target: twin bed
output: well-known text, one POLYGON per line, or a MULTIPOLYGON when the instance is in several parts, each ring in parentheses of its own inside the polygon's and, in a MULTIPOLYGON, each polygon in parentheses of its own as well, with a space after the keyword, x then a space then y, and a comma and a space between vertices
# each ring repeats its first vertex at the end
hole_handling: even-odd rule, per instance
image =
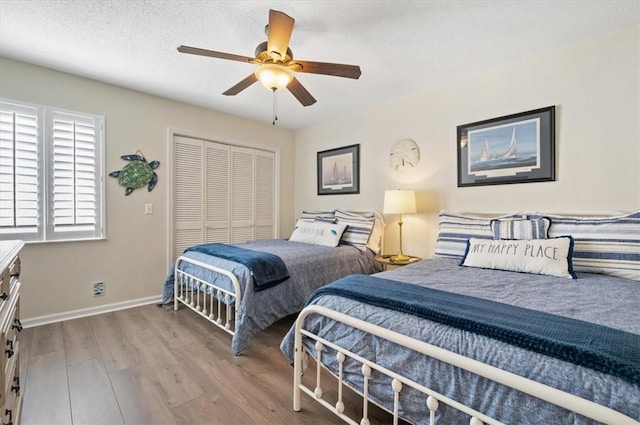
POLYGON ((350 424, 369 424, 368 406, 371 402, 393 413, 395 424, 399 419, 418 424, 506 423, 511 424, 637 424, 640 419, 640 234, 640 212, 616 217, 596 218, 529 215, 513 215, 492 219, 443 212, 440 216, 440 228, 435 258, 371 276, 357 276, 339 280, 316 291, 282 342, 281 349, 294 365, 294 410, 301 409, 301 391, 309 395, 350 424), (342 394, 346 385, 364 396, 359 418, 347 417, 342 394), (320 368, 328 369, 336 378, 332 383, 322 382, 320 368), (538 241, 529 240, 541 228, 538 241))
MULTIPOLYGON (((185 305, 213 324, 232 335, 231 348, 234 354, 238 355, 248 348, 254 335, 280 319, 300 311, 309 295, 317 288, 350 274, 370 274, 380 271, 381 267, 374 259, 375 255, 381 248, 384 223, 381 215, 376 212, 333 211, 304 211, 299 218, 290 239, 261 240, 231 245, 253 253, 262 253, 281 259, 288 277, 268 283, 263 287, 255 286, 257 271, 231 257, 237 252, 227 258, 214 255, 214 249, 224 249, 227 244, 215 244, 193 247, 179 257, 165 280, 163 294, 163 304, 168 305, 172 302, 176 311, 180 304, 185 305)), ((227 255, 225 251, 220 251, 220 255, 227 255)))

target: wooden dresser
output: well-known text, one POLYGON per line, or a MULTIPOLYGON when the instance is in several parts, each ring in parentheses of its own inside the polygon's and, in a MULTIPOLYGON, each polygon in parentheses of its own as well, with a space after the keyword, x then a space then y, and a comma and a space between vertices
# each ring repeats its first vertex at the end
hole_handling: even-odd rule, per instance
POLYGON ((0 362, 0 402, 2 425, 19 425, 22 401, 22 390, 20 381, 19 360, 19 336, 22 326, 19 319, 20 267, 19 252, 25 244, 21 241, 0 241, 0 345, 3 351, 0 362))

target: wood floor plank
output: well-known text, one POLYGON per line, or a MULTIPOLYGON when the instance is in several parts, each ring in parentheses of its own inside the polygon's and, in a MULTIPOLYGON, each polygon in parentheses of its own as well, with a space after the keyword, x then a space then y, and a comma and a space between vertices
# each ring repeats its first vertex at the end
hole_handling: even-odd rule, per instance
MULTIPOLYGON (((177 425, 168 407, 164 402, 161 392, 142 365, 139 365, 128 369, 118 371, 109 375, 115 393, 125 422, 128 425, 144 424, 147 425, 177 425)), ((182 422, 183 425, 188 422, 182 422)))
POLYGON ((73 421, 74 425, 84 424, 89 425, 113 425, 124 424, 115 395, 103 363, 101 359, 92 359, 68 365, 68 371, 69 391, 73 421))
POLYGON ((89 318, 81 318, 63 322, 63 331, 65 351, 67 364, 71 364, 93 359, 102 358, 91 325, 89 318))
POLYGON ((201 387, 206 388, 208 395, 223 394, 233 402, 231 409, 236 410, 238 415, 251 417, 251 423, 261 423, 266 422, 278 424, 292 422, 288 407, 284 409, 279 399, 273 396, 273 392, 279 390, 275 388, 264 389, 256 383, 255 376, 251 376, 242 366, 235 363, 232 355, 228 358, 217 358, 201 344, 194 344, 182 349, 182 355, 189 359, 189 366, 188 370, 194 380, 198 381, 201 387), (215 367, 210 366, 215 363, 215 367))
POLYGON ((235 424, 255 424, 254 420, 240 409, 235 408, 233 401, 228 398, 224 393, 218 392, 209 392, 197 398, 171 410, 171 412, 176 422, 180 424, 201 425, 220 424, 218 425, 235 424))
MULTIPOLYGON (((31 425, 54 424, 59 425, 72 424, 66 366, 66 362, 63 349, 38 355, 31 354, 29 362, 29 371, 24 393, 21 422, 22 425, 31 425)), ((46 335, 41 332, 37 332, 33 335, 46 335)))
POLYGON ((124 335, 115 316, 116 312, 91 317, 90 322, 101 354, 108 373, 138 365, 140 362, 136 350, 124 335))
POLYGON ((161 339, 156 335, 155 331, 148 330, 138 334, 132 342, 136 348, 141 362, 151 378, 158 386, 167 405, 171 408, 178 406, 185 402, 201 396, 204 392, 197 382, 192 379, 185 369, 188 363, 182 355, 174 355, 161 339))
POLYGON ((170 348, 175 348, 191 344, 196 341, 196 337, 194 337, 193 333, 189 332, 176 321, 176 318, 180 313, 172 310, 167 311, 163 308, 159 308, 156 306, 147 306, 143 311, 151 318, 153 324, 152 326, 158 331, 158 335, 163 339, 166 345, 170 348))
POLYGON ((119 324, 123 334, 124 335, 130 338, 134 338, 139 333, 152 329, 152 320, 146 312, 147 308, 152 306, 144 306, 139 308, 127 309, 118 312, 115 316, 119 324))
POLYGON ((64 340, 63 335, 62 322, 55 323, 38 326, 33 328, 33 342, 30 349, 32 357, 53 352, 63 350, 64 346, 64 340))

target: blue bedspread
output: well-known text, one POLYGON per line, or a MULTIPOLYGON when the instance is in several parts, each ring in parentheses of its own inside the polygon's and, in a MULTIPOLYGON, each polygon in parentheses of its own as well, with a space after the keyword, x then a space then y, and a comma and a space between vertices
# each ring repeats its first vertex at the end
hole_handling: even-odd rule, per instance
MULTIPOLYGON (((381 273, 377 277, 464 295, 574 319, 640 335, 640 285, 635 281, 600 274, 578 273, 579 280, 495 270, 459 267, 459 259, 435 258, 381 273)), ((526 349, 492 338, 427 319, 335 295, 324 294, 314 299, 312 305, 320 305, 522 376, 609 407, 640 421, 640 385, 596 370, 526 349)), ((334 343, 418 382, 508 424, 531 425, 545 424, 592 425, 597 423, 581 416, 445 363, 426 359, 424 355, 320 315, 312 314, 306 318, 304 328, 334 343)), ((403 387, 399 410, 401 417, 412 423, 426 425, 430 422, 425 397, 410 387, 403 387)), ((373 373, 369 382, 370 397, 379 405, 391 408, 394 396, 390 380, 373 373)), ((455 425, 469 422, 469 416, 441 404, 437 416, 439 425, 455 425)), ((346 382, 353 388, 362 389, 361 364, 345 362, 343 371, 346 382)), ((338 362, 334 351, 324 346, 323 362, 333 373, 338 374, 338 362)), ((294 360, 294 335, 293 327, 282 341, 281 348, 289 359, 294 360)), ((315 342, 302 338, 306 349, 315 354, 315 342)))
MULTIPOLYGON (((294 242, 283 239, 261 240, 236 244, 236 247, 273 254, 282 259, 286 265, 290 278, 268 290, 260 291, 252 290, 253 282, 249 268, 237 262, 195 251, 185 251, 185 257, 230 271, 237 277, 242 292, 241 302, 232 342, 232 352, 237 355, 249 347, 252 336, 282 318, 300 311, 309 295, 318 287, 353 273, 364 274, 380 271, 380 266, 374 259, 374 255, 371 251, 363 252, 353 246, 345 245, 330 247, 294 242)), ((183 271, 230 291, 234 291, 234 286, 226 276, 183 261, 179 266, 183 271)), ((163 285, 163 305, 172 302, 174 287, 174 267, 171 267, 163 285)), ((236 301, 234 297, 228 302, 236 301)))
POLYGON ((404 313, 410 314, 439 323, 499 340, 513 345, 612 375, 634 384, 640 384, 640 335, 592 323, 493 301, 366 275, 351 275, 316 290, 309 299, 308 304, 321 295, 336 295, 404 313))
POLYGON ((270 288, 282 282, 290 277, 286 266, 281 258, 276 255, 266 252, 247 249, 227 244, 216 243, 205 244, 192 246, 186 249, 185 252, 191 251, 198 252, 237 262, 247 267, 251 272, 253 278, 254 288, 256 292, 270 288))

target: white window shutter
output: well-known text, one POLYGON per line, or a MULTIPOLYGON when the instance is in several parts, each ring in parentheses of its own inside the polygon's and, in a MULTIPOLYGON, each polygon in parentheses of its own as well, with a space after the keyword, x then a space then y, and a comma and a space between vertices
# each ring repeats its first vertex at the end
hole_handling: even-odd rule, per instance
POLYGON ((42 152, 38 149, 40 135, 38 129, 40 117, 37 108, 5 102, 0 102, 0 230, 15 239, 32 240, 42 239, 43 227, 42 203, 39 195, 42 176, 38 170, 42 170, 42 152))
POLYGON ((46 115, 48 129, 52 142, 49 148, 53 150, 49 156, 49 179, 51 198, 48 202, 51 219, 47 228, 49 239, 95 237, 100 236, 101 219, 100 214, 101 192, 100 194, 102 175, 100 154, 101 122, 93 117, 56 111, 52 111, 46 115))
POLYGON ((0 239, 18 238, 27 241, 50 241, 104 238, 103 216, 104 212, 103 150, 104 146, 104 117, 64 111, 49 107, 2 100, 0 104, 0 239))
POLYGON ((203 222, 203 183, 204 141, 176 136, 174 136, 174 174, 173 185, 174 201, 173 205, 174 229, 174 260, 189 246, 203 243, 204 239, 203 222))
POLYGON ((274 152, 256 151, 255 158, 255 239, 273 239, 275 236, 274 232, 275 228, 275 156, 274 152))

